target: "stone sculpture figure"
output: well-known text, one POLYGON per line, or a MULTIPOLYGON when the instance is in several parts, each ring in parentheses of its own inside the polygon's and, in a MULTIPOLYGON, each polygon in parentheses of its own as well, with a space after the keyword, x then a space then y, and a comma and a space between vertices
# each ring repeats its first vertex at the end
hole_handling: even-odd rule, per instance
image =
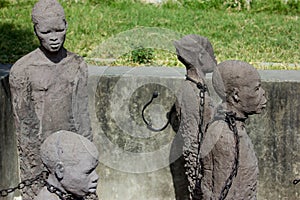
MULTIPOLYGON (((92 140, 91 126, 88 111, 88 97, 87 90, 88 68, 82 57, 68 51, 63 47, 67 29, 67 24, 63 8, 56 0, 41 0, 34 5, 32 12, 32 21, 34 25, 34 31, 40 42, 40 47, 18 60, 13 66, 10 72, 10 83, 18 146, 18 150, 20 158, 20 171, 21 180, 27 179, 35 176, 41 172, 42 168, 42 163, 40 159, 38 150, 44 139, 52 133, 59 130, 67 130, 75 132, 92 140)), ((24 190, 23 197, 24 200, 31 200, 38 190, 34 185, 33 188, 24 190)))
POLYGON ((41 158, 49 173, 48 179, 46 181, 46 187, 45 185, 34 200, 51 200, 72 199, 76 199, 80 200, 90 193, 95 193, 97 188, 98 176, 95 170, 98 164, 98 160, 99 154, 97 149, 91 141, 84 137, 73 132, 61 130, 54 133, 47 137, 41 146, 41 158))
POLYGON ((171 170, 175 187, 176 199, 191 199, 197 191, 196 187, 196 183, 199 179, 200 171, 200 166, 198 161, 199 151, 199 146, 203 131, 206 125, 211 119, 213 111, 213 104, 205 85, 205 74, 212 72, 217 63, 214 54, 212 45, 207 38, 192 34, 184 37, 175 43, 178 59, 186 66, 187 74, 187 79, 183 84, 177 95, 177 100, 175 104, 175 111, 171 116, 171 124, 181 139, 176 141, 174 140, 171 151, 171 158, 175 152, 181 151, 182 155, 178 160, 171 164, 171 170))
POLYGON ((201 186, 203 195, 202 199, 213 199, 251 200, 256 199, 256 190, 258 174, 258 165, 256 156, 250 139, 245 130, 245 121, 249 115, 261 113, 266 105, 265 91, 262 89, 260 77, 256 69, 249 64, 241 61, 226 61, 217 65, 212 78, 214 89, 221 98, 222 102, 217 108, 215 113, 214 120, 210 123, 202 141, 201 148, 201 158, 203 166, 203 177, 201 182, 201 186))

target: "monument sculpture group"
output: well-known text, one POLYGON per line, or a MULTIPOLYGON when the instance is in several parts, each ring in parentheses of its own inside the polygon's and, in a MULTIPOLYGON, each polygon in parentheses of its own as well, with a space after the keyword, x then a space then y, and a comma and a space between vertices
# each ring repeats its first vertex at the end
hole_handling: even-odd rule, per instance
MULTIPOLYGON (((41 172, 44 168, 39 155, 39 148, 46 138, 56 131, 65 130, 75 132, 91 140, 92 140, 91 126, 88 111, 88 103, 87 84, 88 72, 87 66, 82 57, 68 51, 63 47, 68 26, 62 6, 55 0, 41 0, 34 5, 32 12, 32 20, 34 27, 34 31, 40 42, 40 47, 23 57, 14 64, 10 72, 10 84, 18 145, 18 149, 20 160, 20 170, 21 180, 32 177, 41 172)), ((33 186, 23 191, 23 199, 26 200, 34 199, 41 186, 33 186)))
MULTIPOLYGON (((87 78, 88 78, 87 66, 82 57, 68 51, 63 47, 68 26, 62 6, 55 0, 41 0, 34 5, 32 12, 32 20, 34 27, 34 31, 40 42, 40 47, 23 57, 14 64, 10 73, 10 83, 17 138, 18 151, 20 159, 20 175, 21 181, 35 176, 45 170, 49 174, 43 185, 34 185, 25 188, 22 192, 23 200, 68 199, 84 199, 86 195, 96 192, 98 177, 95 170, 98 164, 99 154, 97 149, 92 142, 93 139, 88 110, 87 78)), ((173 151, 180 151, 182 156, 170 165, 177 199, 218 199, 251 200, 256 199, 258 171, 258 165, 251 141, 245 130, 245 121, 249 115, 258 114, 265 108, 266 103, 265 92, 261 87, 260 77, 255 68, 249 64, 241 61, 227 61, 217 64, 212 45, 207 38, 196 35, 187 35, 174 43, 178 58, 186 67, 186 80, 180 89, 170 117, 172 126, 182 140, 174 143, 171 150, 170 157, 173 151), (205 79, 206 73, 212 73, 213 88, 222 100, 221 105, 216 105, 210 96, 205 79)))

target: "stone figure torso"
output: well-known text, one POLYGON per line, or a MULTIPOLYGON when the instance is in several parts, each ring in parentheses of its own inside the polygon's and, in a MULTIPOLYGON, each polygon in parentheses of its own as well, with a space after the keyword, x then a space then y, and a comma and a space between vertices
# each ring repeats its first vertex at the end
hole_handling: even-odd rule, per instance
MULTIPOLYGON (((235 155, 235 145, 234 134, 229 128, 227 122, 220 120, 212 123, 209 127, 203 140, 204 142, 201 147, 201 151, 203 164, 203 170, 204 174, 202 179, 201 186, 203 194, 203 199, 218 199, 226 180, 232 171, 235 155)), ((258 171, 258 163, 251 140, 246 132, 243 122, 236 121, 239 139, 239 162, 237 176, 233 178, 233 182, 226 199, 231 200, 252 200, 256 199, 258 171)))
POLYGON ((176 177, 177 182, 181 188, 176 188, 176 195, 180 199, 185 199, 189 198, 189 193, 195 189, 197 169, 198 168, 200 174, 200 163, 197 163, 198 156, 199 142, 201 135, 199 128, 200 126, 204 130, 207 123, 211 120, 213 112, 213 102, 207 92, 205 92, 205 96, 204 113, 200 112, 200 91, 196 84, 192 82, 187 80, 183 84, 177 96, 176 109, 179 114, 180 118, 177 132, 182 138, 182 147, 175 147, 178 148, 182 148, 183 157, 178 160, 172 167, 176 167, 177 169, 174 168, 174 175, 172 176, 176 177), (185 174, 184 176, 175 173, 182 170, 179 165, 184 166, 185 174), (200 117, 203 117, 203 123, 201 126, 200 117), (183 184, 187 183, 188 185, 183 184))
MULTIPOLYGON (((87 79, 87 66, 81 57, 67 51, 64 57, 61 61, 56 63, 48 59, 39 48, 18 60, 13 66, 10 73, 10 82, 13 101, 13 109, 14 111, 19 153, 20 157, 21 180, 33 177, 41 172, 42 168, 42 164, 39 155, 39 146, 47 136, 53 132, 59 130, 66 130, 73 131, 92 140, 90 121, 88 112, 87 79)), ((23 199, 28 199, 25 195, 23 199)))

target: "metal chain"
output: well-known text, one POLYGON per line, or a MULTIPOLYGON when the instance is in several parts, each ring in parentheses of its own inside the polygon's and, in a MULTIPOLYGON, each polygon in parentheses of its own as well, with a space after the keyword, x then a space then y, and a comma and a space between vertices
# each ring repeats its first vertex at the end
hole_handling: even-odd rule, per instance
POLYGON ((199 122, 198 129, 197 142, 198 142, 196 166, 196 170, 193 171, 194 174, 192 176, 195 180, 195 184, 192 189, 189 187, 190 196, 188 197, 192 200, 196 200, 201 198, 201 175, 200 170, 201 165, 200 146, 203 136, 204 132, 203 129, 204 117, 205 93, 209 91, 208 90, 206 84, 202 84, 201 82, 198 82, 186 75, 186 79, 196 84, 197 88, 200 90, 199 95, 200 99, 199 108, 199 122))
POLYGON ((71 200, 76 199, 73 196, 73 195, 66 193, 52 185, 47 182, 45 182, 45 185, 47 189, 50 193, 53 193, 57 195, 60 199, 65 200, 71 200))
POLYGON ((219 200, 224 200, 226 197, 231 187, 234 177, 236 177, 238 171, 239 161, 239 142, 238 131, 236 125, 236 114, 232 112, 226 112, 225 115, 225 123, 226 121, 230 129, 233 133, 234 134, 235 146, 235 155, 234 162, 232 166, 232 170, 229 176, 226 180, 224 184, 223 188, 219 197, 219 200))
POLYGON ((42 171, 42 172, 35 177, 36 178, 27 179, 19 183, 16 187, 5 189, 0 190, 0 197, 5 197, 12 193, 16 190, 20 190, 24 189, 24 188, 32 185, 37 182, 39 182, 43 184, 45 184, 46 181, 45 181, 48 177, 49 176, 49 172, 47 171, 42 171))
MULTIPOLYGON (((49 175, 49 172, 47 171, 42 171, 42 172, 35 177, 36 178, 27 179, 19 183, 16 187, 5 189, 0 190, 0 197, 5 197, 12 193, 16 190, 21 190, 38 182, 39 182, 46 187, 49 192, 52 193, 56 194, 60 199, 65 200, 72 200, 77 199, 71 194, 67 194, 69 193, 64 192, 56 187, 50 184, 46 181, 49 175)), ((91 195, 89 194, 85 195, 87 196, 91 195)))
POLYGON ((300 179, 296 179, 294 180, 293 181, 294 186, 295 185, 299 183, 300 181, 300 179))

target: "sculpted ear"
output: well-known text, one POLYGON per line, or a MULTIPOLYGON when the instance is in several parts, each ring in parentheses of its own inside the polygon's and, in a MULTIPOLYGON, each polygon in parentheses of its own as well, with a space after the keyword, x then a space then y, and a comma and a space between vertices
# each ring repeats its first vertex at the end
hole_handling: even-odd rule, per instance
POLYGON ((36 25, 33 26, 34 30, 34 33, 37 37, 36 26, 36 25))
POLYGON ((68 24, 66 20, 64 20, 66 28, 67 29, 68 28, 68 24))
POLYGON ((55 169, 55 175, 58 179, 59 180, 63 179, 64 173, 64 167, 62 162, 60 162, 56 164, 55 169))
POLYGON ((234 101, 236 103, 240 101, 239 92, 238 88, 233 88, 232 97, 232 98, 234 101))

